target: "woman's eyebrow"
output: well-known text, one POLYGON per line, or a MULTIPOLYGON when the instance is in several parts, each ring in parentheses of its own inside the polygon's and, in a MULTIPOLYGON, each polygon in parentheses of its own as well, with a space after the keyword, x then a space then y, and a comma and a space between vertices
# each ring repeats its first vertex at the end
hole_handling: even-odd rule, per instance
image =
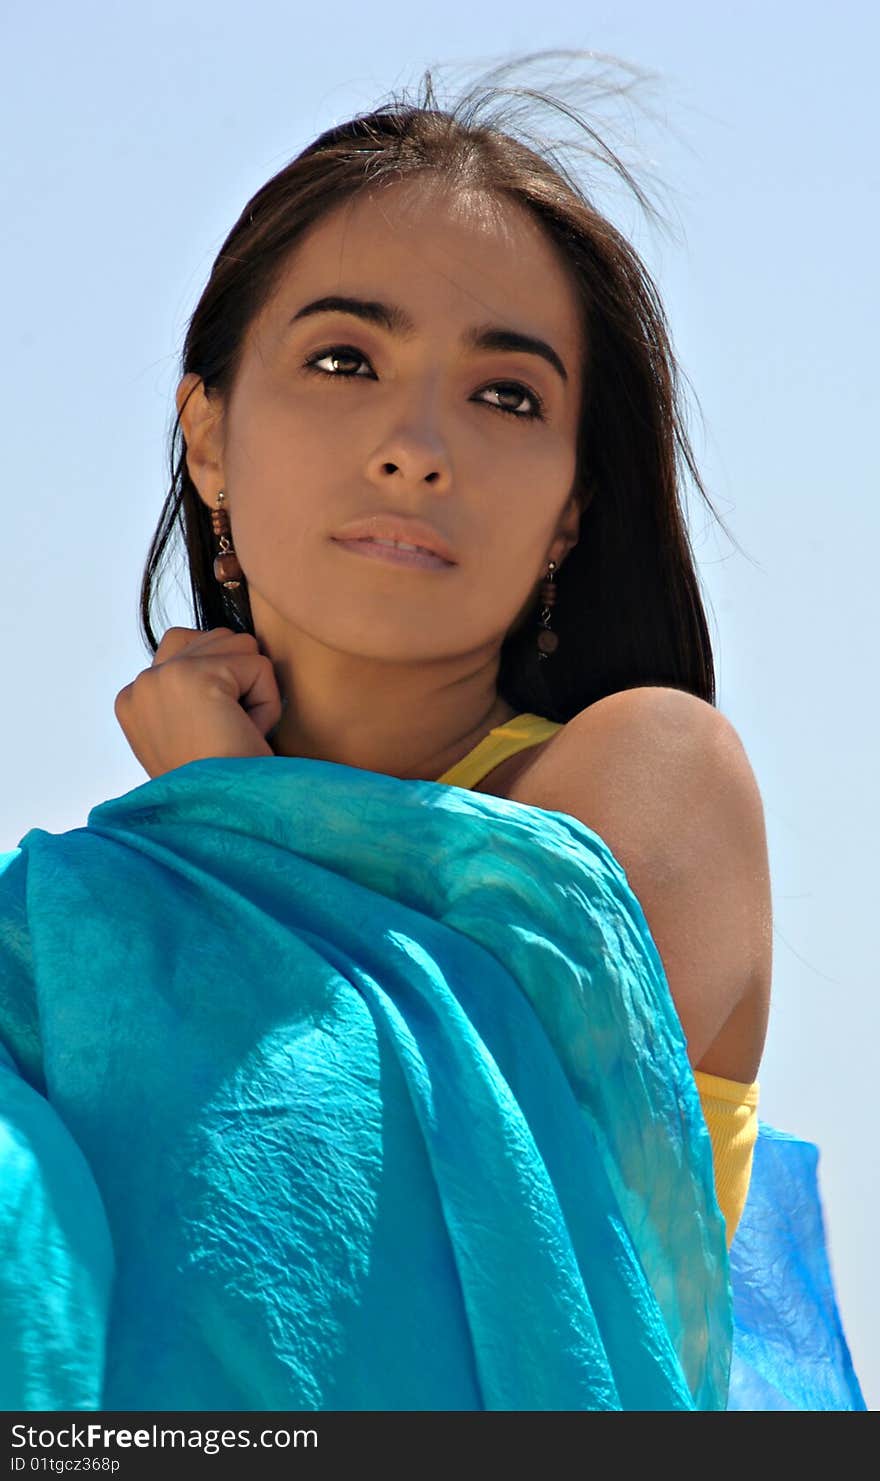
MULTIPOLYGON (((415 326, 407 313, 399 306, 347 296, 329 295, 317 299, 301 307, 289 321, 291 325, 310 316, 327 312, 346 313, 382 327, 401 338, 411 337, 415 332, 415 326)), ((526 353, 542 357, 555 369, 564 383, 568 383, 568 374, 562 359, 548 342, 508 327, 486 324, 473 327, 464 332, 462 339, 466 348, 526 353)))

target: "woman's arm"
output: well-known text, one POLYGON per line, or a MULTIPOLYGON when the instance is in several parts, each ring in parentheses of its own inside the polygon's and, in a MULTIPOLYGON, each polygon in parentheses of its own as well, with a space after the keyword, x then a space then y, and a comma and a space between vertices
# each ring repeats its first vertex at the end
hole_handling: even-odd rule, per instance
POLYGON ((623 867, 649 924, 684 1031, 692 1067, 748 1084, 756 1077, 766 1035, 772 964, 772 913, 770 875, 762 802, 752 769, 736 730, 718 710, 689 693, 664 687, 642 687, 610 695, 585 709, 566 726, 561 744, 548 752, 548 768, 536 767, 530 782, 530 801, 577 817, 604 840, 623 867))

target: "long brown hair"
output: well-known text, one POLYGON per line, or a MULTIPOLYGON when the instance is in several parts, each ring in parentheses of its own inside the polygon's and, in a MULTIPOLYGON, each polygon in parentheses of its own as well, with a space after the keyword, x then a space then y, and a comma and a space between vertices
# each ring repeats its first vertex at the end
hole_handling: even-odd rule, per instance
MULTIPOLYGON (((493 199, 512 200, 532 213, 569 266, 579 296, 586 352, 574 487, 581 512, 579 540, 559 570, 552 624, 561 641, 551 658, 538 662, 535 624, 521 619, 504 638, 497 688, 509 705, 563 722, 606 694, 649 683, 681 688, 715 705, 715 677, 711 643, 681 496, 681 479, 686 474, 721 524, 700 477, 685 426, 677 364, 658 291, 635 249, 593 203, 549 148, 533 147, 491 121, 480 121, 480 110, 505 93, 517 98, 538 98, 574 118, 588 137, 587 151, 614 167, 649 215, 657 214, 630 171, 590 125, 552 96, 522 88, 493 89, 482 82, 447 109, 439 108, 429 69, 413 102, 402 96, 325 131, 255 193, 226 237, 189 323, 182 354, 181 375, 195 371, 209 394, 229 396, 248 327, 272 294, 297 241, 325 214, 369 187, 425 172, 493 199)), ((254 633, 246 582, 232 595, 213 579, 215 544, 209 514, 188 473, 179 414, 170 439, 172 483, 147 555, 140 596, 141 631, 153 654, 158 646, 150 618, 169 537, 180 527, 185 545, 196 627, 224 626, 254 633)), ((539 57, 596 55, 565 51, 536 53, 503 65, 488 77, 539 57)))

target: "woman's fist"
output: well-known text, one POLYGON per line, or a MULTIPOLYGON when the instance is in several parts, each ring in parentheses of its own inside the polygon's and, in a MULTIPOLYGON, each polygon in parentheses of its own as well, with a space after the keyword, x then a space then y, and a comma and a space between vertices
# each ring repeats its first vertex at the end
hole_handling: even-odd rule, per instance
POLYGON ((256 637, 220 626, 209 631, 172 627, 162 636, 152 663, 116 695, 114 713, 135 756, 151 778, 195 760, 211 757, 269 756, 274 754, 264 736, 280 721, 282 706, 272 661, 260 653, 256 637))

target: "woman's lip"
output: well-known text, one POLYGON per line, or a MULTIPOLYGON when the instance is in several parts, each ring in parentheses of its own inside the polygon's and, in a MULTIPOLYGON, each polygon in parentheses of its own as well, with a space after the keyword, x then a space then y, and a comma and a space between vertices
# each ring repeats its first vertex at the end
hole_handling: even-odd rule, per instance
POLYGON ((340 539, 332 536, 333 541, 342 547, 367 558, 381 560, 394 565, 419 569, 453 569, 452 563, 446 561, 439 556, 425 551, 411 551, 377 543, 368 539, 340 539))

